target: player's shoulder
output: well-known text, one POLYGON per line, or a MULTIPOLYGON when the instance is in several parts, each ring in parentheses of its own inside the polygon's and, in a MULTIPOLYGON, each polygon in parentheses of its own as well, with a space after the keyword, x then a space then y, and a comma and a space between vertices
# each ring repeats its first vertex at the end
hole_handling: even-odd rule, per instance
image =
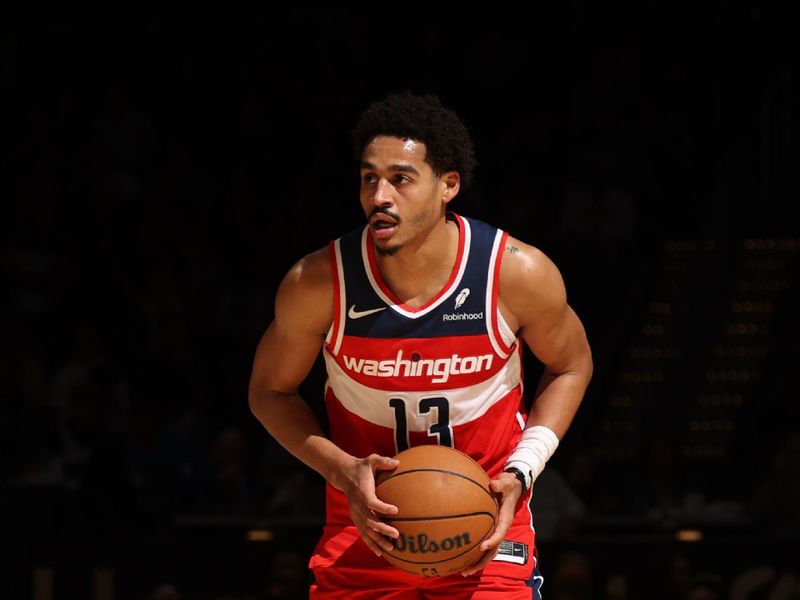
POLYGON ((291 266, 287 273, 286 278, 293 282, 303 285, 314 285, 326 282, 330 283, 331 273, 331 264, 330 253, 328 247, 323 247, 308 254, 302 257, 291 266))
POLYGON ((327 296, 332 294, 332 269, 328 248, 324 247, 310 253, 297 260, 289 269, 281 282, 278 292, 279 299, 304 303, 309 301, 314 302, 321 300, 320 296, 327 296))
POLYGON ((555 264, 542 250, 509 235, 506 240, 505 247, 500 249, 502 253, 501 272, 500 271, 501 284, 537 286, 561 280, 560 272, 555 264))
POLYGON ((325 332, 332 322, 333 288, 330 261, 327 248, 322 248, 303 257, 290 267, 279 286, 275 299, 275 322, 280 326, 321 334, 325 332))
POLYGON ((559 313, 567 303, 566 291, 562 277, 554 262, 540 249, 508 235, 506 240, 501 263, 498 291, 502 305, 508 309, 519 324, 527 323, 547 313, 559 313))

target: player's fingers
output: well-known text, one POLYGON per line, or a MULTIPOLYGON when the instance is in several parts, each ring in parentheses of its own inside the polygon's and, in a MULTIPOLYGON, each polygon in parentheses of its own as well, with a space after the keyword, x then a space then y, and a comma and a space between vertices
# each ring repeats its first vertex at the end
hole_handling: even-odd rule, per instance
POLYGON ((365 460, 365 464, 369 466, 369 471, 365 473, 359 486, 365 502, 368 508, 374 512, 391 515, 397 514, 398 510, 396 506, 384 502, 379 499, 375 493, 375 488, 374 471, 379 470, 394 469, 400 463, 395 459, 374 454, 369 456, 365 460))
POLYGON ((500 507, 496 523, 496 529, 503 529, 503 534, 510 527, 514 517, 515 509, 515 503, 509 500, 503 503, 500 507))
POLYGON ((506 527, 503 528, 497 527, 494 531, 491 536, 482 542, 480 547, 482 551, 491 551, 493 548, 495 551, 503 540, 508 528, 506 527))
POLYGON ((501 511, 496 522, 495 527, 490 536, 481 543, 480 549, 485 552, 483 557, 476 565, 476 570, 482 568, 481 563, 484 566, 494 558, 510 526, 513 519, 513 514, 504 516, 501 511))
POLYGON ((490 550, 484 553, 480 560, 460 573, 466 577, 472 575, 477 572, 483 569, 492 561, 496 554, 499 548, 499 544, 498 547, 490 550))
POLYGON ((376 556, 382 556, 383 550, 379 544, 369 536, 368 532, 361 532, 361 538, 370 549, 376 556))
POLYGON ((367 518, 366 521, 366 525, 375 531, 387 537, 396 539, 399 538, 399 531, 393 527, 377 519, 367 518))
POLYGON ((369 494, 366 499, 368 508, 376 513, 388 515, 396 515, 399 509, 395 506, 384 502, 379 499, 373 494, 369 494))
POLYGON ((503 496, 507 494, 512 494, 514 490, 520 490, 519 481, 513 475, 512 478, 499 479, 491 480, 490 485, 491 489, 497 494, 503 496))
POLYGON ((367 527, 362 533, 362 538, 365 538, 365 540, 373 551, 380 556, 384 552, 390 552, 393 548, 392 542, 384 536, 371 528, 367 527))
POLYGON ((481 543, 481 549, 485 551, 497 546, 498 547, 504 538, 513 521, 513 506, 509 507, 509 503, 504 503, 501 507, 496 520, 495 527, 491 535, 481 543))
POLYGON ((391 470, 396 469, 399 465, 399 460, 392 458, 374 454, 367 457, 373 470, 391 470))

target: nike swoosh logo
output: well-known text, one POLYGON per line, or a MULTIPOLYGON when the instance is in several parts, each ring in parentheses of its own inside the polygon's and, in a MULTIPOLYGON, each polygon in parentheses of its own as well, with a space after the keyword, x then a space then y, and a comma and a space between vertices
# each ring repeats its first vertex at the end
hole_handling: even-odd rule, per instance
POLYGON ((382 311, 386 309, 386 307, 382 307, 363 311, 355 311, 355 305, 352 305, 348 311, 348 315, 350 319, 356 319, 376 313, 382 311))

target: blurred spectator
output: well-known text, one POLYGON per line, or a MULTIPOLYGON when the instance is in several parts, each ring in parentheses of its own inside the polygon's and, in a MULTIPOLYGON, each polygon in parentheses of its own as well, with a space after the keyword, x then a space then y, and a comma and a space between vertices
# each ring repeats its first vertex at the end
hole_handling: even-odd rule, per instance
POLYGON ((686 597, 693 582, 691 565, 687 557, 682 554, 675 554, 671 557, 669 567, 670 567, 668 589, 668 597, 672 600, 681 600, 686 597))
POLYGON ((581 519, 587 514, 583 503, 554 465, 549 465, 537 479, 535 483, 531 502, 534 507, 534 524, 537 540, 546 541, 568 538, 577 532, 581 519))
POLYGON ((551 595, 554 600, 594 600, 596 596, 594 570, 591 562, 587 555, 579 552, 568 552, 559 557, 552 579, 553 583, 551 595))
POLYGON ((800 431, 793 430, 786 433, 781 441, 760 481, 756 484, 752 502, 752 510, 761 525, 767 528, 773 535, 791 537, 800 534, 800 463, 800 431))
POLYGON ((772 566, 757 566, 746 569, 735 577, 731 585, 730 600, 759 600, 763 598, 767 600, 800 600, 800 574, 798 574, 796 564, 792 564, 788 570, 782 571, 772 566))
POLYGON ((654 432, 647 437, 646 450, 642 467, 641 477, 637 478, 637 487, 640 491, 639 507, 649 516, 660 518, 672 518, 683 512, 684 506, 684 499, 683 495, 686 490, 680 459, 676 455, 674 444, 667 437, 660 433, 654 432))
POLYGON ((174 585, 168 584, 160 584, 154 589, 152 593, 141 599, 144 600, 184 600, 184 596, 180 592, 174 585))
POLYGON ((268 586, 266 597, 272 599, 292 600, 307 597, 309 583, 308 579, 307 558, 297 550, 284 548, 277 551, 273 558, 269 569, 268 586))
POLYGON ((625 489, 611 474, 601 473, 602 465, 588 451, 580 450, 571 457, 564 472, 564 476, 568 484, 580 499, 586 508, 588 514, 597 515, 619 514, 623 508, 625 489))
POLYGON ((627 579, 624 575, 614 574, 609 577, 606 583, 604 591, 603 600, 627 600, 629 597, 629 588, 627 579))
POLYGON ((278 479, 273 492, 267 503, 269 514, 295 517, 324 515, 324 495, 320 479, 307 469, 296 469, 289 471, 284 471, 278 474, 278 479))
POLYGON ((694 577, 685 596, 686 600, 726 600, 727 596, 720 578, 714 574, 704 573, 694 577))
POLYGON ((93 326, 84 322, 76 326, 69 353, 64 361, 55 371, 51 393, 50 403, 55 419, 57 437, 54 450, 62 467, 65 479, 77 485, 95 488, 118 487, 125 484, 128 478, 127 437, 129 410, 129 389, 127 379, 107 353, 101 333, 93 326))
POLYGON ((198 491, 198 503, 197 510, 213 514, 245 514, 249 507, 249 492, 245 469, 245 463, 247 448, 243 433, 237 427, 227 427, 218 432, 211 445, 208 480, 198 491))

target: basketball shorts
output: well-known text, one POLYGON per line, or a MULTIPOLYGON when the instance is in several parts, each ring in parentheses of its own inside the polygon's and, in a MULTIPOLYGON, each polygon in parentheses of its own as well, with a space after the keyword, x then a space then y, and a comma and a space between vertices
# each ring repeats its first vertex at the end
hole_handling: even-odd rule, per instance
POLYGON ((355 527, 350 526, 339 530, 333 536, 329 529, 311 560, 312 582, 310 589, 310 600, 524 600, 540 600, 540 589, 543 581, 537 570, 535 550, 519 542, 512 542, 514 527, 510 531, 497 558, 482 571, 466 578, 458 573, 440 577, 423 577, 398 569, 373 553, 360 538, 355 527))

